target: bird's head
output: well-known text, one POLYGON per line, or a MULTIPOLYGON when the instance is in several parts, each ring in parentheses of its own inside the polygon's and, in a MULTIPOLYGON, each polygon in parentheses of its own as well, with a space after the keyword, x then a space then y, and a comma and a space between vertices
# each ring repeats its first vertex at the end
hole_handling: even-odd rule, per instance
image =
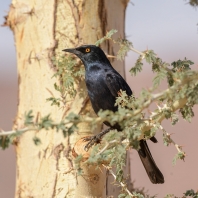
POLYGON ((90 64, 100 63, 105 64, 110 64, 110 63, 105 54, 100 48, 94 45, 84 45, 76 48, 64 49, 63 51, 75 54, 78 58, 79 57, 86 67, 90 64))

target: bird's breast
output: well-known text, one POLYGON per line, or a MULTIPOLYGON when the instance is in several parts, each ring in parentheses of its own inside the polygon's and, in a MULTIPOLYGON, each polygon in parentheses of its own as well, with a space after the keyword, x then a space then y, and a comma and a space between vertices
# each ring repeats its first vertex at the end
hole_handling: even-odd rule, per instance
POLYGON ((101 109, 104 110, 109 110, 116 111, 117 109, 118 108, 114 106, 116 98, 112 95, 105 82, 105 77, 104 73, 99 70, 100 71, 90 71, 87 73, 86 74, 85 79, 89 97, 91 101, 92 105, 93 108, 96 113, 101 109))

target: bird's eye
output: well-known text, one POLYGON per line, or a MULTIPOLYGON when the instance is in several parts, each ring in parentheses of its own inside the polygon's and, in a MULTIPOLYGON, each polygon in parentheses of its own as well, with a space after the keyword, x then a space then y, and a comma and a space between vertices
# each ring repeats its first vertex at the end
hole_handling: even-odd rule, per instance
POLYGON ((89 53, 91 51, 90 48, 86 48, 85 51, 87 53, 89 53))

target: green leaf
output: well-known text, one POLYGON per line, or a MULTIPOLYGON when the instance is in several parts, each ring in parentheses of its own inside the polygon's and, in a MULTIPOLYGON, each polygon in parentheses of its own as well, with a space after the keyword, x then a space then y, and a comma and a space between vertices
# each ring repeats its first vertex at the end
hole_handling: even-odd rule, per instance
POLYGON ((179 121, 179 118, 177 114, 175 113, 171 113, 171 124, 174 125, 179 121))
POLYGON ((163 69, 160 69, 156 76, 154 77, 153 82, 153 87, 156 88, 160 85, 161 81, 165 79, 167 76, 167 71, 163 69))
POLYGON ((115 41, 115 42, 119 44, 120 46, 120 48, 117 54, 117 59, 120 60, 124 60, 125 57, 128 51, 130 51, 132 46, 132 43, 126 39, 120 39, 120 38, 115 41))
POLYGON ((170 140, 170 135, 163 134, 163 142, 165 146, 169 146, 172 142, 171 138, 170 140))
POLYGON ((120 195, 119 193, 118 198, 126 198, 127 194, 123 193, 121 194, 120 195))
POLYGON ((178 152, 175 156, 173 160, 173 164, 175 165, 177 160, 179 159, 184 160, 185 156, 185 153, 183 152, 178 152))
POLYGON ((192 107, 185 105, 184 107, 180 109, 180 112, 183 118, 189 122, 191 122, 191 118, 194 117, 194 113, 192 107))
POLYGON ((142 56, 139 56, 139 57, 136 62, 134 67, 131 68, 129 72, 132 73, 130 74, 136 76, 138 72, 141 72, 142 70, 143 63, 142 62, 142 56))
POLYGON ((40 145, 41 143, 41 142, 40 138, 39 138, 35 136, 33 139, 35 145, 40 145))
POLYGON ((33 115, 33 111, 31 110, 27 113, 25 113, 25 119, 24 124, 27 125, 32 125, 33 124, 33 120, 34 116, 33 115))
POLYGON ((145 54, 145 58, 146 62, 151 63, 156 61, 156 55, 153 50, 148 50, 144 52, 145 54))
POLYGON ((59 108, 61 99, 59 98, 49 97, 51 98, 47 98, 46 101, 51 101, 51 106, 56 105, 57 105, 59 108))
POLYGON ((50 114, 48 114, 48 115, 42 118, 41 117, 41 122, 39 124, 39 129, 43 129, 43 128, 47 130, 49 130, 49 128, 53 128, 53 122, 51 118, 50 119, 50 114))
POLYGON ((172 62, 171 64, 173 67, 173 71, 177 72, 176 71, 182 72, 180 71, 183 71, 190 70, 191 68, 189 67, 195 63, 190 60, 187 60, 185 57, 183 61, 180 60, 172 62))
POLYGON ((198 192, 195 192, 195 191, 191 189, 192 190, 188 190, 183 194, 186 196, 190 196, 194 198, 198 198, 198 192))
POLYGON ((4 150, 10 146, 11 142, 10 138, 8 137, 10 136, 0 136, 0 147, 4 150))
POLYGON ((95 44, 97 46, 98 46, 104 42, 105 40, 110 39, 111 39, 112 35, 116 33, 118 31, 114 29, 113 29, 111 30, 108 32, 107 32, 106 36, 105 36, 97 41, 95 44))

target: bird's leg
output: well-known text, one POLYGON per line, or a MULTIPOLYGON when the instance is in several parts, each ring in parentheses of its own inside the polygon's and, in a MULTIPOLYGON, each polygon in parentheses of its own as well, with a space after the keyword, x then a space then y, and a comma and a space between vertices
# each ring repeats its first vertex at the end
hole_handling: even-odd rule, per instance
POLYGON ((105 130, 96 135, 88 137, 86 137, 85 136, 84 141, 88 141, 88 142, 85 147, 85 149, 84 147, 85 151, 87 151, 95 144, 97 144, 101 142, 102 137, 112 129, 113 128, 109 128, 105 130))

